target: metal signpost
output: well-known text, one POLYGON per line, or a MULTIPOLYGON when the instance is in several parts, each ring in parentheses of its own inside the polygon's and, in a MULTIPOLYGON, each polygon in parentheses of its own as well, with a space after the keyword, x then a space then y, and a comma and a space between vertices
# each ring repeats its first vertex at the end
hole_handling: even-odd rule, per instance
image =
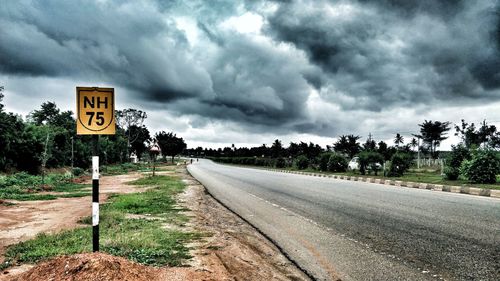
POLYGON ((76 88, 77 98, 77 135, 93 135, 92 177, 92 215, 93 237, 93 252, 99 251, 99 166, 98 145, 99 135, 110 135, 115 134, 116 126, 114 104, 114 88, 80 87, 76 88))

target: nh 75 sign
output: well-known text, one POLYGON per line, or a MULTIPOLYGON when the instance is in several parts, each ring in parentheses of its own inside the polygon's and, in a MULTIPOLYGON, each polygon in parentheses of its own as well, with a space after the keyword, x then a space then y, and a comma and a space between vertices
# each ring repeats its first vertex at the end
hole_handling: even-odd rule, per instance
POLYGON ((116 125, 114 113, 114 88, 83 87, 77 87, 77 135, 100 135, 98 134, 106 135, 115 134, 115 129, 116 125))

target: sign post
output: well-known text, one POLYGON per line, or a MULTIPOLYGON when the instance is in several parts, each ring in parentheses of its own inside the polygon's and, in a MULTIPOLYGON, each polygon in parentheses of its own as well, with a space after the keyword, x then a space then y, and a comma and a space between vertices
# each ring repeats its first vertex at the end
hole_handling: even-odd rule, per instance
POLYGON ((77 97, 77 135, 92 135, 93 139, 92 174, 92 215, 93 237, 93 252, 99 252, 99 156, 98 145, 99 135, 110 135, 115 134, 116 126, 114 104, 114 88, 76 87, 77 97))

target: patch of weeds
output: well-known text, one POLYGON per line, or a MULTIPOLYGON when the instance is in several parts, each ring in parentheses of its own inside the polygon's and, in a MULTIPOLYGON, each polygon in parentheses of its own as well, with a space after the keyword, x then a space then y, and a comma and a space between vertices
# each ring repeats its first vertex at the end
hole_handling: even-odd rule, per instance
POLYGON ((92 224, 92 216, 85 216, 87 217, 83 217, 77 221, 79 224, 90 225, 92 224))
MULTIPOLYGON (((162 215, 172 221, 187 220, 185 216, 179 214, 180 209, 175 207, 176 203, 173 196, 183 190, 184 185, 179 179, 171 177, 163 177, 154 180, 158 187, 142 193, 114 195, 110 199, 107 204, 103 204, 101 208, 100 227, 101 241, 101 251, 124 257, 143 264, 159 266, 177 266, 182 265, 183 260, 190 258, 186 244, 195 239, 201 238, 203 234, 195 232, 185 232, 174 229, 164 229, 165 220, 152 220, 127 218, 126 213, 162 215)), ((6 262, 1 267, 6 267, 20 263, 33 263, 58 255, 91 252, 92 238, 91 216, 82 218, 79 222, 87 226, 61 232, 57 234, 40 234, 35 239, 23 242, 9 247, 6 252, 6 262)))
POLYGON ((47 200, 53 200, 58 198, 57 196, 50 194, 44 194, 24 193, 21 194, 17 193, 4 193, 0 192, 0 198, 3 199, 13 200, 22 201, 26 201, 47 200))
POLYGON ((58 192, 70 192, 81 191, 81 189, 88 188, 92 186, 89 184, 81 184, 66 182, 63 183, 55 184, 52 190, 58 192))

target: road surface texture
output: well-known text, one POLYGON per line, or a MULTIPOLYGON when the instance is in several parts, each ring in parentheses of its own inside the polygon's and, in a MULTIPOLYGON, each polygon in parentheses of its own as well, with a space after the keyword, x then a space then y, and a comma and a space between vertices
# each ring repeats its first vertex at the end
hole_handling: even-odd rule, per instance
POLYGON ((383 185, 291 174, 216 164, 206 159, 188 166, 189 172, 204 185, 212 195, 272 239, 284 252, 304 270, 319 280, 441 280, 500 280, 500 200, 496 199, 416 189, 400 188, 383 185))

